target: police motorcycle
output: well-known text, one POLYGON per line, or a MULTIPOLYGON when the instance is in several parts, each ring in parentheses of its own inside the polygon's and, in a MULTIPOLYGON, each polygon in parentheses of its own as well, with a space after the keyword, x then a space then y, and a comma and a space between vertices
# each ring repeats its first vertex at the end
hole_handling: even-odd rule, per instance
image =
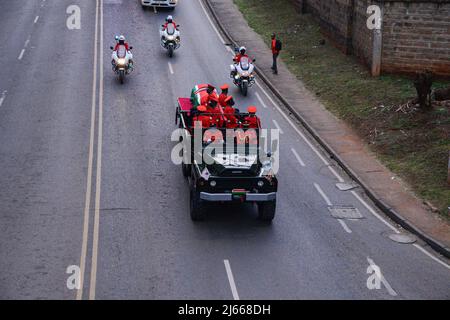
POLYGON ((115 39, 119 43, 116 51, 115 48, 111 46, 110 49, 113 50, 112 57, 112 70, 118 75, 120 83, 123 84, 124 82, 125 76, 130 74, 134 69, 133 56, 130 50, 134 49, 130 46, 128 51, 124 43, 125 39, 123 36, 116 36, 115 39))
POLYGON ((162 25, 162 29, 160 30, 161 46, 167 50, 169 57, 173 57, 174 51, 180 47, 180 43, 181 39, 180 36, 179 25, 175 25, 170 15, 166 20, 166 25, 162 25))
MULTIPOLYGON (((253 86, 255 84, 255 80, 254 69, 255 67, 253 63, 256 59, 251 60, 248 56, 241 57, 239 62, 236 62, 230 66, 231 71, 230 76, 233 80, 233 82, 240 90, 243 95, 247 97, 248 88, 253 86)), ((238 53, 244 49, 246 48, 235 48, 235 52, 238 53)))

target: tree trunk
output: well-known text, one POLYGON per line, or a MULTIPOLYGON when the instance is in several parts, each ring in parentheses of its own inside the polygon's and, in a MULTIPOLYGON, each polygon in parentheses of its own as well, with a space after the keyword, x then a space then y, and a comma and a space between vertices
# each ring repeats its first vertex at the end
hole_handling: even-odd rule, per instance
POLYGON ((433 80, 432 77, 432 73, 428 71, 426 71, 422 73, 417 73, 416 78, 414 81, 414 85, 416 89, 417 93, 417 97, 420 108, 424 110, 432 108, 431 107, 431 89, 433 80))

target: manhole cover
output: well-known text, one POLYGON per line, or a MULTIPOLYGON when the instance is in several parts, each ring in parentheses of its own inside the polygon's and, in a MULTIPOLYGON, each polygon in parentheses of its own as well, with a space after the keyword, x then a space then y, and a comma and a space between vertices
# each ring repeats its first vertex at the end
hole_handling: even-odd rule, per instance
POLYGON ((357 185, 345 183, 336 183, 336 187, 341 191, 346 191, 351 190, 357 187, 357 185))
POLYGON ((330 206, 328 209, 333 217, 339 219, 362 219, 363 217, 357 208, 356 208, 352 206, 330 206))
POLYGON ((388 237, 393 241, 399 243, 406 244, 410 244, 416 242, 417 240, 415 236, 407 234, 392 234, 388 237))

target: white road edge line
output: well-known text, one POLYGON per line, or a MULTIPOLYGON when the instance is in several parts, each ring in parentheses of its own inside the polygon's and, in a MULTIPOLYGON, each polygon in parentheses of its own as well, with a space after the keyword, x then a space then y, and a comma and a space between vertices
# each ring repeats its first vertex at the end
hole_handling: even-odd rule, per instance
POLYGON ((389 223, 389 222, 382 217, 365 201, 353 190, 350 192, 365 206, 367 210, 371 213, 382 222, 392 230, 396 233, 400 233, 400 231, 389 223))
POLYGON ((89 217, 92 181, 93 157, 93 153, 95 136, 96 92, 97 83, 98 47, 98 29, 99 7, 99 0, 96 0, 96 13, 95 24, 94 47, 94 55, 93 78, 92 96, 91 115, 90 138, 89 146, 88 165, 86 189, 85 199, 82 244, 80 263, 80 287, 77 291, 76 299, 80 300, 82 299, 84 283, 86 262, 88 238, 89 234, 89 217))
POLYGON ((280 132, 282 134, 284 134, 283 130, 281 128, 277 122, 276 120, 272 119, 273 122, 276 127, 280 132))
POLYGON ((436 257, 434 256, 425 249, 416 243, 412 245, 428 256, 437 262, 442 265, 446 268, 450 270, 450 265, 447 264, 436 257))
POLYGON ((168 62, 168 64, 169 70, 171 74, 174 74, 173 66, 172 66, 171 62, 168 62))
POLYGON ((0 98, 0 107, 1 107, 3 103, 6 98, 7 91, 5 90, 2 94, 0 98))
POLYGON ((234 300, 240 300, 235 282, 231 268, 230 264, 228 259, 225 259, 224 262, 225 267, 228 279, 231 289, 234 300))
POLYGON ((21 51, 19 56, 18 59, 18 60, 22 60, 23 57, 26 50, 25 49, 21 49, 23 50, 21 51))
MULTIPOLYGON (((212 21, 204 6, 202 2, 202 0, 198 0, 200 5, 202 8, 206 16, 212 27, 218 36, 221 42, 225 45, 226 42, 225 41, 212 21)), ((228 46, 225 47, 228 48, 228 46)))
POLYGON ((96 277, 97 273, 98 251, 99 234, 100 212, 101 181, 102 167, 102 155, 103 109, 103 91, 104 87, 103 70, 103 28, 104 24, 103 17, 103 0, 100 0, 100 38, 99 81, 99 100, 98 129, 97 152, 96 182, 95 203, 94 225, 93 230, 92 258, 91 265, 90 291, 89 296, 89 300, 95 300, 96 290, 96 277))
POLYGON ((35 25, 38 21, 40 17, 38 16, 37 15, 34 21, 34 23, 35 25))
MULTIPOLYGON (((388 292, 391 296, 397 296, 397 293, 393 289, 388 282, 384 277, 381 271, 380 272, 380 279, 379 279, 383 284, 386 288, 388 292)), ((379 266, 375 264, 373 260, 368 257, 367 256, 367 260, 369 264, 373 267, 375 267, 379 268, 379 266)))
POLYGON ((262 106, 266 109, 267 109, 267 106, 262 99, 258 92, 255 92, 255 95, 262 106))
POLYGON ((328 161, 318 150, 306 137, 297 127, 292 121, 280 108, 260 84, 257 81, 257 84, 260 88, 262 91, 275 107, 279 112, 291 126, 300 136, 311 149, 312 149, 325 165, 329 166, 330 164, 328 161))
POLYGON ((303 161, 294 148, 291 148, 292 153, 293 153, 297 160, 299 162, 301 166, 306 167, 305 163, 303 161))

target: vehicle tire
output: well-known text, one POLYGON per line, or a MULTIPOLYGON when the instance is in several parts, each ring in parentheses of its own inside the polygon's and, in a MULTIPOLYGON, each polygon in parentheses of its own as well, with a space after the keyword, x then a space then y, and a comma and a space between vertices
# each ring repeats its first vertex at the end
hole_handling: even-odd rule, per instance
MULTIPOLYGON (((191 165, 189 164, 185 164, 183 161, 181 165, 182 169, 182 172, 184 177, 187 178, 190 176, 191 172, 191 165)), ((184 154, 183 150, 182 149, 181 154, 182 158, 184 154)))
POLYGON ((259 219, 266 222, 270 222, 274 219, 276 210, 276 200, 272 200, 272 201, 258 203, 258 211, 259 219))
POLYGON ((191 220, 194 221, 201 221, 205 219, 205 214, 204 201, 200 199, 200 193, 196 191, 193 189, 191 189, 190 194, 190 212, 191 220))
POLYGON ((245 96, 247 96, 248 90, 248 82, 243 82, 242 84, 241 91, 242 89, 242 94, 245 96))
POLYGON ((169 46, 168 49, 168 54, 171 59, 173 56, 174 51, 173 46, 169 46))
POLYGON ((119 80, 121 84, 124 84, 124 80, 125 74, 123 70, 120 70, 119 73, 119 80))
POLYGON ((182 163, 182 170, 183 176, 187 178, 188 177, 190 176, 191 172, 191 166, 188 164, 186 164, 182 163))

